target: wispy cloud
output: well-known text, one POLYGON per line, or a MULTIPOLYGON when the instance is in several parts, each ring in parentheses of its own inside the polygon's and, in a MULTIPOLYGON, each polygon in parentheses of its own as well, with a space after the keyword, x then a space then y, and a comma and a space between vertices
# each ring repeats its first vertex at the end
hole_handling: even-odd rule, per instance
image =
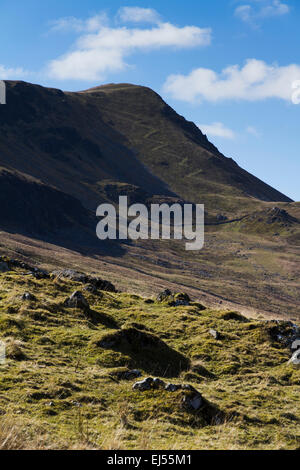
POLYGON ((213 123, 208 125, 202 124, 198 124, 199 129, 210 138, 213 137, 218 137, 228 139, 234 139, 236 136, 234 131, 224 125, 223 123, 219 122, 215 122, 213 123))
POLYGON ((84 32, 93 32, 97 31, 102 27, 108 24, 108 19, 105 13, 99 14, 86 19, 81 19, 74 17, 64 17, 50 22, 50 32, 69 32, 71 31, 79 33, 84 32))
POLYGON ((0 64, 0 80, 6 80, 11 79, 13 80, 22 79, 26 78, 29 74, 29 72, 25 71, 22 67, 12 68, 10 68, 0 64))
POLYGON ((246 132, 251 135, 258 138, 259 137, 261 137, 261 133, 253 126, 249 126, 246 128, 246 132))
POLYGON ((248 23, 253 26, 257 26, 259 22, 266 18, 279 17, 287 14, 290 12, 290 8, 288 4, 280 0, 248 0, 247 4, 243 4, 239 6, 235 9, 235 15, 243 21, 248 23))
POLYGON ((140 22, 149 23, 157 23, 161 22, 161 18, 157 11, 151 8, 131 7, 123 7, 119 9, 117 16, 123 23, 129 22, 138 23, 140 22))
POLYGON ((164 91, 171 96, 176 99, 188 102, 200 102, 204 100, 211 102, 216 102, 230 100, 258 101, 270 98, 274 98, 291 101, 292 93, 292 85, 295 80, 299 79, 300 75, 300 65, 294 64, 285 66, 273 65, 269 65, 263 61, 254 59, 248 59, 244 66, 235 65, 225 68, 219 74, 213 70, 204 68, 197 68, 187 75, 170 75, 167 79, 164 85, 164 91))
MULTIPOLYGON (((128 65, 125 59, 136 52, 156 50, 163 48, 180 49, 209 45, 211 41, 211 30, 207 28, 201 28, 197 26, 187 26, 179 27, 167 22, 160 22, 151 27, 133 27, 126 26, 116 27, 103 24, 101 17, 95 17, 85 20, 72 18, 57 21, 54 27, 62 30, 69 28, 81 33, 69 52, 53 60, 48 64, 47 71, 48 75, 54 78, 63 80, 67 79, 88 80, 104 80, 108 74, 125 69, 128 65)), ((146 18, 153 20, 159 16, 154 10, 129 8, 123 8, 119 17, 127 21, 139 22, 146 18)))

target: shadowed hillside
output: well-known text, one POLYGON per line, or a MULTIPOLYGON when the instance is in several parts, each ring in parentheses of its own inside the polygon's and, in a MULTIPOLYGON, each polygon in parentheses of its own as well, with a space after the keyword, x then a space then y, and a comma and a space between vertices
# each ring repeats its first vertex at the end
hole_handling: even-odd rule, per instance
POLYGON ((233 160, 225 157, 214 147, 194 124, 187 121, 173 110, 154 92, 148 88, 130 85, 109 85, 77 93, 68 93, 22 82, 7 81, 7 105, 0 107, 0 164, 3 168, 16 170, 26 177, 32 177, 78 199, 85 207, 94 211, 100 202, 111 199, 110 193, 119 194, 123 185, 133 185, 138 196, 142 190, 147 196, 159 195, 174 196, 196 203, 204 203, 211 213, 224 212, 229 215, 234 215, 243 208, 255 206, 255 199, 263 201, 290 201, 288 198, 240 168, 233 160))
POLYGON ((100 273, 104 270, 113 281, 117 278, 127 291, 150 294, 164 287, 184 288, 214 307, 222 303, 248 314, 258 312, 266 316, 299 318, 300 301, 298 284, 299 274, 300 213, 299 205, 239 167, 233 160, 222 155, 194 124, 181 117, 151 89, 133 85, 107 85, 76 93, 65 92, 23 82, 7 81, 7 104, 0 107, 0 241, 1 251, 47 267, 73 267, 100 273), (206 204, 207 222, 204 250, 188 254, 181 243, 145 241, 103 244, 95 236, 95 209, 102 202, 117 203, 119 195, 127 195, 130 203, 187 201, 206 204), (271 215, 275 206, 280 213, 271 215))

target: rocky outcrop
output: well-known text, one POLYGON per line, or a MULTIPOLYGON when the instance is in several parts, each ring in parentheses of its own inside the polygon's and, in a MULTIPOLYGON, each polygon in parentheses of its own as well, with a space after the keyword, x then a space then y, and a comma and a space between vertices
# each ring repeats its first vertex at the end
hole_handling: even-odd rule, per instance
POLYGON ((159 293, 157 297, 157 301, 160 302, 166 303, 170 306, 175 306, 173 307, 182 306, 186 306, 190 305, 191 300, 187 293, 173 293, 168 289, 167 289, 159 293))
POLYGON ((197 391, 194 387, 188 384, 176 384, 170 383, 166 384, 162 379, 157 378, 148 377, 143 380, 135 383, 132 388, 141 392, 160 389, 172 393, 180 391, 181 393, 181 406, 187 410, 196 411, 200 410, 204 403, 201 393, 197 391))
POLYGON ((90 276, 84 273, 78 272, 71 269, 67 269, 63 270, 56 270, 51 273, 52 276, 56 278, 65 278, 77 282, 84 284, 88 284, 90 286, 88 290, 92 291, 91 287, 101 290, 111 292, 116 292, 116 288, 110 281, 104 280, 98 277, 90 276))

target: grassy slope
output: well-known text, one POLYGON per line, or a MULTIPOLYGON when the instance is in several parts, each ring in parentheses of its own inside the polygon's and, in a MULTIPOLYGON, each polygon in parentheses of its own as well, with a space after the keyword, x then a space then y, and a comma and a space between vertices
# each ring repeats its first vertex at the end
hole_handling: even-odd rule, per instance
MULTIPOLYGON (((254 316, 261 314, 268 317, 285 318, 299 321, 300 304, 299 287, 299 253, 300 235, 299 222, 287 227, 276 224, 259 223, 261 230, 259 235, 250 230, 252 222, 245 220, 237 223, 206 227, 204 248, 199 252, 186 252, 182 243, 173 241, 146 241, 128 244, 121 256, 113 256, 113 252, 107 252, 105 256, 92 250, 84 250, 79 243, 77 248, 66 248, 15 234, 1 233, 0 252, 13 257, 21 257, 31 263, 33 259, 43 267, 52 269, 57 265, 98 273, 115 282, 125 291, 145 295, 151 295, 167 287, 173 290, 185 290, 193 296, 213 308, 221 303, 224 307, 237 309, 244 314, 254 316)), ((283 204, 278 205, 300 220, 299 203, 283 204)), ((98 241, 99 251, 102 244, 98 241)), ((272 202, 267 207, 272 208, 272 202)))
POLYGON ((0 275, 0 334, 7 344, 8 361, 1 368, 0 389, 0 448, 53 448, 150 449, 160 448, 169 449, 259 449, 300 448, 299 424, 300 414, 298 394, 300 374, 288 365, 289 351, 270 337, 270 325, 256 320, 245 321, 241 316, 231 320, 224 311, 207 309, 202 311, 197 302, 188 307, 173 307, 155 302, 150 305, 141 297, 124 293, 87 294, 93 313, 90 319, 79 310, 64 307, 63 302, 67 296, 83 285, 67 280, 37 280, 18 269, 0 275), (161 391, 139 392, 132 390, 133 381, 119 380, 118 373, 127 367, 138 367, 144 375, 155 374, 164 377, 164 369, 172 382, 193 384, 214 407, 225 414, 220 423, 206 422, 202 413, 184 411, 180 405, 180 394, 161 391), (169 347, 167 356, 160 350, 148 350, 144 343, 113 349, 103 349, 98 345, 101 338, 132 326, 152 334, 161 339, 169 347), (189 370, 179 371, 177 351, 190 362, 189 370), (26 291, 34 293, 37 301, 30 302, 22 301, 20 297, 26 291), (214 340, 209 333, 209 328, 215 328, 223 334, 222 340, 214 340))

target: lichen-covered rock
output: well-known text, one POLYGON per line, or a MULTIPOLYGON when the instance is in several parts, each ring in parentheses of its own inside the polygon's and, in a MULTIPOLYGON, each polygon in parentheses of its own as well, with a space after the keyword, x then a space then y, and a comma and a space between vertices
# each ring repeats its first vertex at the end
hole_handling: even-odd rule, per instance
POLYGON ((152 386, 153 382, 153 379, 150 377, 147 378, 141 381, 137 382, 133 385, 133 390, 137 390, 142 391, 150 390, 152 386))
POLYGON ((89 309, 89 304, 85 297, 84 296, 81 291, 76 291, 64 302, 65 306, 73 308, 78 308, 88 312, 89 309))

